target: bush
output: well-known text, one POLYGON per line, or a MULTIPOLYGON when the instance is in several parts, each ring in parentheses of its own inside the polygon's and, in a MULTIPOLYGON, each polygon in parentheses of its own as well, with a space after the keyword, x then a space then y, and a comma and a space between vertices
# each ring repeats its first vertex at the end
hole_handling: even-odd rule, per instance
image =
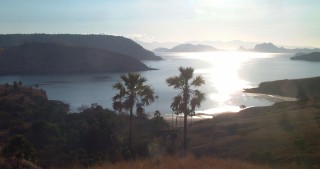
POLYGON ((279 119, 279 123, 280 127, 286 131, 292 131, 294 128, 289 117, 287 113, 282 113, 279 119))

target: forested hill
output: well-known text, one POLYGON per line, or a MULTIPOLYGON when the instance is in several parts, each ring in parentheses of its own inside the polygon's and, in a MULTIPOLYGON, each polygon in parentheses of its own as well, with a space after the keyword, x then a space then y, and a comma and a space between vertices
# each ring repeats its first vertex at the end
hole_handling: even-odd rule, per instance
POLYGON ((83 73, 106 72, 140 71, 145 70, 149 70, 149 68, 138 60, 128 56, 105 50, 75 46, 71 46, 51 43, 42 43, 34 42, 32 43, 28 43, 13 47, 3 49, 0 53, 0 74, 37 74, 60 73, 83 73))
POLYGON ((69 34, 9 34, 5 35, 0 35, 0 48, 4 48, 21 45, 21 44, 29 42, 35 42, 56 43, 74 45, 93 48, 98 48, 107 50, 126 55, 131 56, 140 60, 160 60, 161 58, 153 53, 145 49, 141 46, 130 39, 124 37, 108 35, 91 35, 69 34))

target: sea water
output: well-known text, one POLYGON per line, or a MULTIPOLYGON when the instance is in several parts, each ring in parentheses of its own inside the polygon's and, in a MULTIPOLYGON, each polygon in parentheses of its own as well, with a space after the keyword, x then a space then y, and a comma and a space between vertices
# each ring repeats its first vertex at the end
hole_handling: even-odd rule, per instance
MULTIPOLYGON (((143 61, 146 65, 157 70, 139 72, 143 76, 147 78, 147 84, 151 85, 158 97, 155 102, 145 108, 147 113, 151 115, 157 110, 164 114, 168 115, 172 113, 170 106, 173 97, 179 94, 180 91, 167 86, 166 79, 179 74, 178 68, 181 66, 186 67, 192 67, 195 69, 194 76, 202 75, 206 83, 198 89, 205 93, 206 99, 197 110, 198 113, 205 114, 213 114, 221 112, 236 112, 240 110, 240 105, 245 105, 246 107, 271 105, 275 102, 288 99, 265 95, 247 94, 242 92, 243 88, 257 87, 260 82, 284 79, 293 79, 320 76, 320 62, 297 61, 289 60, 293 54, 242 52, 222 51, 220 52, 174 53, 156 53, 164 59, 160 61, 143 61)), ((37 85, 47 93, 49 99, 56 100, 60 100, 66 103, 70 104, 71 111, 76 111, 79 107, 96 103, 112 110, 112 98, 117 92, 111 88, 113 84, 118 81, 123 73, 95 73, 93 74, 53 75, 18 75, 0 76, 0 83, 11 83, 14 81, 22 81, 24 85, 31 86, 37 85)))

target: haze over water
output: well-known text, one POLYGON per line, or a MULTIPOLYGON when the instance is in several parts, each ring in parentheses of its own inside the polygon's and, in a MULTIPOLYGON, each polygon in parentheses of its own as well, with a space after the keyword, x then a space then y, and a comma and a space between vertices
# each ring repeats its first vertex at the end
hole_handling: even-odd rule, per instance
MULTIPOLYGON (((320 63, 301 61, 291 61, 290 58, 293 54, 258 53, 250 52, 225 52, 178 53, 157 53, 165 59, 161 61, 145 61, 144 63, 150 67, 159 69, 159 70, 139 72, 148 79, 147 83, 152 85, 159 97, 155 102, 146 108, 146 112, 152 115, 155 110, 159 110, 163 114, 171 114, 170 104, 173 97, 177 95, 179 91, 167 86, 165 79, 171 76, 178 75, 178 66, 194 67, 196 75, 201 74, 207 83, 199 89, 206 94, 206 100, 199 109, 198 112, 212 114, 220 112, 234 111, 240 111, 240 105, 253 106, 258 106, 271 105, 280 98, 275 97, 242 93, 242 88, 256 87, 260 82, 274 80, 313 77, 320 75, 319 69, 320 63)), ((70 104, 72 112, 82 105, 89 105, 92 103, 97 103, 105 107, 112 109, 112 97, 117 92, 112 89, 112 85, 117 81, 122 73, 101 73, 99 74, 56 75, 38 75, 0 76, 0 83, 10 83, 21 80, 24 85, 33 86, 36 84, 47 92, 49 99, 56 100, 60 100, 70 104)))

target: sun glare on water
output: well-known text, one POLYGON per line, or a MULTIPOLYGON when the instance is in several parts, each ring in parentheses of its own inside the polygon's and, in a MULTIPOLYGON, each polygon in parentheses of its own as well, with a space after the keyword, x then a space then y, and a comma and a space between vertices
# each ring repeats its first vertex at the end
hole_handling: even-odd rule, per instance
POLYGON ((215 114, 219 112, 236 112, 240 110, 240 105, 235 106, 232 102, 231 99, 233 95, 241 93, 244 88, 252 87, 249 82, 244 80, 240 78, 239 71, 251 58, 250 53, 246 52, 215 52, 214 54, 210 52, 207 52, 202 54, 197 58, 209 64, 211 66, 203 69, 196 69, 195 73, 200 74, 205 78, 207 87, 210 90, 206 90, 206 98, 209 102, 213 102, 218 105, 214 107, 218 107, 217 108, 200 111, 198 113, 211 114, 215 114))

